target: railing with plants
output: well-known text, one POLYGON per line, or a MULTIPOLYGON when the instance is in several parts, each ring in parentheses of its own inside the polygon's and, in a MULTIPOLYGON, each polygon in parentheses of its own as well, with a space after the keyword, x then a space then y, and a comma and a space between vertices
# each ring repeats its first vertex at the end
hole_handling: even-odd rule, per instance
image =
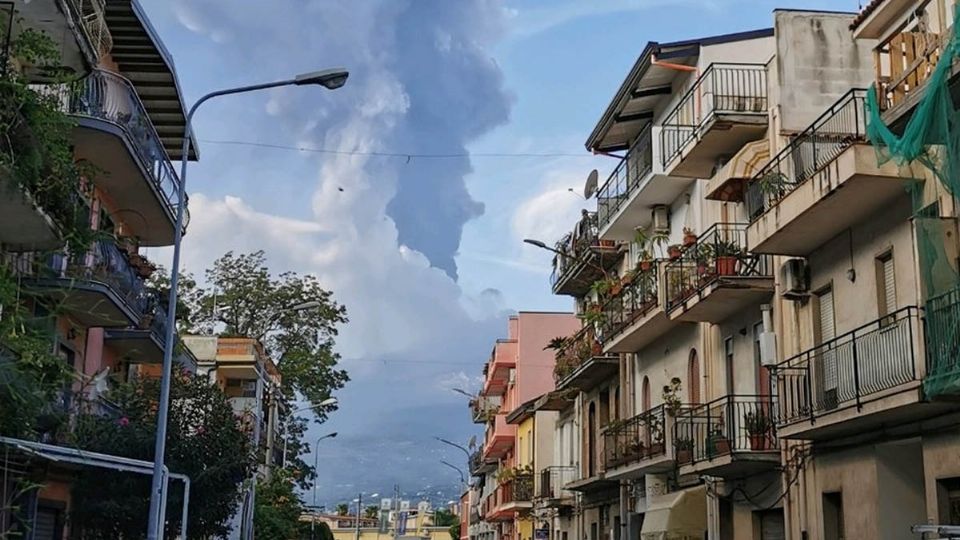
POLYGON ((479 423, 484 423, 488 421, 496 414, 500 411, 502 398, 499 396, 478 396, 470 400, 470 406, 474 422, 479 423))
POLYGON ((639 186, 641 182, 652 169, 652 123, 648 123, 631 146, 627 154, 613 171, 605 183, 597 193, 597 210, 598 224, 601 229, 607 225, 612 218, 629 199, 639 186))
POLYGON ((706 404, 689 408, 678 413, 674 430, 675 457, 679 465, 710 460, 717 457, 739 452, 775 450, 779 444, 773 419, 774 402, 770 396, 742 395, 729 395, 706 404))
POLYGON ((504 504, 512 502, 527 502, 532 501, 534 488, 534 475, 531 466, 519 466, 517 467, 505 467, 500 469, 496 475, 499 486, 497 490, 498 496, 499 504, 504 504))
MULTIPOLYGON (((143 168, 151 177, 153 185, 166 206, 169 217, 174 218, 180 201, 178 192, 179 179, 157 132, 144 106, 130 81, 114 73, 97 69, 86 77, 62 89, 62 101, 70 114, 110 121, 122 128, 131 141, 143 168)), ((185 214, 185 225, 189 216, 185 214)))
POLYGON ((960 379, 960 287, 955 287, 947 292, 929 298, 925 305, 925 326, 927 371, 923 389, 929 398, 957 392, 956 382, 960 379))
POLYGON ((537 497, 541 499, 560 499, 572 496, 564 487, 576 479, 577 471, 575 467, 571 466, 550 466, 543 469, 540 474, 540 484, 537 491, 537 497))
POLYGON ((605 467, 610 469, 666 455, 666 419, 668 406, 664 404, 653 408, 645 412, 626 420, 611 423, 604 432, 605 462, 605 467))
POLYGON ((866 91, 862 89, 852 89, 843 96, 767 163, 751 180, 746 190, 745 199, 750 220, 754 221, 836 158, 851 145, 866 140, 866 128, 865 107, 866 91))
POLYGON ((73 256, 55 254, 49 259, 50 263, 49 269, 53 276, 68 279, 100 282, 110 287, 124 302, 131 309, 139 316, 148 312, 151 293, 146 287, 144 280, 130 263, 126 255, 112 241, 100 240, 95 243, 93 249, 85 255, 73 256))
POLYGON ((602 248, 614 250, 615 246, 612 242, 599 240, 599 231, 596 213, 583 212, 585 213, 572 232, 564 236, 555 246, 556 251, 561 252, 554 259, 551 277, 551 285, 556 286, 558 282, 579 271, 588 264, 593 250, 602 248))
POLYGON ((546 347, 555 351, 554 378, 558 385, 582 365, 591 359, 602 355, 602 347, 596 338, 593 324, 587 324, 573 336, 553 338, 546 347))
POLYGON ((600 324, 599 336, 602 341, 606 342, 616 337, 637 320, 654 310, 659 304, 659 288, 658 269, 659 263, 655 261, 641 261, 611 293, 610 297, 601 308, 604 315, 600 324))
POLYGON ((766 65, 759 64, 713 63, 705 70, 672 111, 665 117, 661 132, 661 144, 662 162, 665 167, 681 154, 688 144, 699 137, 701 129, 718 114, 765 115, 767 111, 767 96, 766 65))
POLYGON ((714 283, 724 278, 745 277, 771 277, 772 261, 768 255, 759 255, 747 251, 746 233, 748 225, 735 223, 717 223, 677 253, 671 253, 671 261, 667 262, 664 269, 666 280, 666 310, 670 311, 691 297, 701 292, 714 283))
POLYGON ((774 370, 778 399, 778 421, 781 425, 818 417, 844 405, 855 404, 860 407, 862 398, 917 379, 916 358, 922 330, 919 309, 911 306, 899 310, 801 353, 777 365, 774 370))

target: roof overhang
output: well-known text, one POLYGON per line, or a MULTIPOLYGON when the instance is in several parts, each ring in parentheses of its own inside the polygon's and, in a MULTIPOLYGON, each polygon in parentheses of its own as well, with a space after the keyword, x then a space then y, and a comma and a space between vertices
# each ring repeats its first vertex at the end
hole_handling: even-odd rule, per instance
MULTIPOLYGON (((184 100, 172 58, 149 21, 138 0, 107 0, 105 18, 113 39, 111 55, 121 74, 132 82, 154 125, 171 160, 180 160, 186 120, 184 100)), ((190 160, 196 160, 198 155, 196 140, 191 137, 190 160)))

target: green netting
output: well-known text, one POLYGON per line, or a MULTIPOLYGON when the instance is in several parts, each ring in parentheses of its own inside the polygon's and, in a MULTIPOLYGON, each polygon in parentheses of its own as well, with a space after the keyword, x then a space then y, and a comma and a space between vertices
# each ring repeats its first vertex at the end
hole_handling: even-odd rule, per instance
MULTIPOLYGON (((942 44, 939 60, 923 86, 926 90, 900 136, 895 133, 883 122, 876 87, 871 87, 866 100, 867 136, 876 149, 881 163, 892 160, 901 166, 920 165, 955 199, 960 192, 960 110, 954 105, 949 86, 952 68, 960 52, 956 25, 953 25, 942 44)), ((921 286, 925 300, 927 375, 924 380, 924 391, 929 398, 960 394, 960 285, 960 280, 952 253, 958 240, 948 232, 952 225, 940 217, 940 210, 931 211, 929 206, 936 198, 928 196, 935 187, 919 182, 908 187, 912 197, 921 286)), ((959 6, 955 9, 954 20, 960 10, 959 6)), ((920 176, 916 171, 910 176, 920 176)))

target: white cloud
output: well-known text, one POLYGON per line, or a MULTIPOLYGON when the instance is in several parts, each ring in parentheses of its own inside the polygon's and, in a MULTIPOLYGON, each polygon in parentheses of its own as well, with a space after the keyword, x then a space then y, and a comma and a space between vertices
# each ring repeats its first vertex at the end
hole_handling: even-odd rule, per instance
POLYGON ((592 206, 591 201, 584 200, 581 193, 584 175, 576 168, 573 172, 565 170, 555 170, 547 173, 540 192, 520 203, 513 214, 511 222, 513 232, 518 239, 533 238, 551 245, 572 229, 573 226, 580 217, 581 210, 592 206))

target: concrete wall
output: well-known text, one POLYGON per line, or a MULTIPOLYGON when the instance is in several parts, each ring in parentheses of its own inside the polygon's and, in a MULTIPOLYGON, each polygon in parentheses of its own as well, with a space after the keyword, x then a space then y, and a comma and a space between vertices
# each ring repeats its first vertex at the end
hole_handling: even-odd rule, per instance
POLYGON ((533 419, 534 425, 533 435, 535 439, 534 444, 533 464, 535 473, 538 473, 544 468, 558 463, 554 459, 554 438, 558 413, 549 411, 541 411, 536 413, 533 419))
MULTIPOLYGON (((636 386, 636 393, 634 400, 638 408, 642 408, 642 389, 644 376, 649 378, 651 393, 651 406, 655 407, 663 403, 662 390, 672 377, 678 377, 682 380, 681 399, 684 403, 689 402, 690 384, 698 384, 701 388, 700 396, 705 396, 702 379, 707 362, 702 350, 701 344, 700 327, 696 324, 682 324, 634 355, 634 363, 636 386), (688 381, 688 364, 691 349, 697 349, 701 367, 701 381, 688 381)), ((634 413, 644 412, 638 410, 634 413)))
POLYGON ((770 74, 775 74, 776 85, 771 86, 771 96, 776 98, 774 105, 780 120, 779 132, 792 133, 804 130, 831 105, 852 88, 867 88, 874 80, 872 50, 876 43, 870 40, 854 40, 849 28, 854 16, 848 14, 801 11, 777 10, 774 14, 777 59, 770 74))
POLYGON ((705 382, 707 400, 730 394, 752 395, 758 393, 758 372, 754 349, 755 325, 763 321, 759 303, 738 313, 717 325, 711 325, 708 330, 709 342, 706 352, 710 365, 707 371, 709 375, 705 382), (734 355, 733 388, 727 388, 725 348, 724 343, 727 338, 732 338, 734 355))
POLYGON ((945 429, 946 433, 924 435, 922 442, 922 472, 925 483, 924 495, 926 508, 926 514, 925 521, 932 523, 948 523, 949 516, 941 511, 938 494, 938 480, 960 477, 960 453, 956 452, 960 444, 960 434, 945 429))

